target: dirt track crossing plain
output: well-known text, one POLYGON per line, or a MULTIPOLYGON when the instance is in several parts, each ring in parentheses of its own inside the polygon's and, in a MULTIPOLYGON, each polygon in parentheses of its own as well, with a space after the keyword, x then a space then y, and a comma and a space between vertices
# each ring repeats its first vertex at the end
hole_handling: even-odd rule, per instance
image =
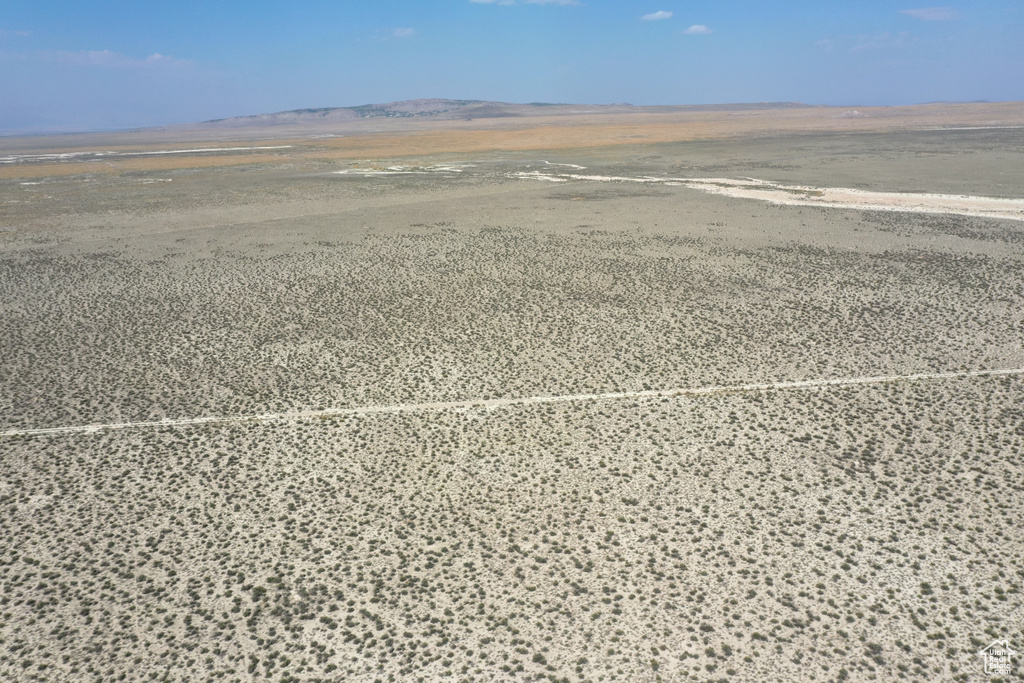
MULTIPOLYGON (((738 136, 537 149, 490 148, 349 156, 339 140, 319 152, 302 140, 154 140, 156 151, 211 149, 199 164, 175 154, 149 157, 80 157, 7 164, 0 180, 0 667, 0 681, 695 681, 986 680, 978 652, 997 639, 1024 644, 1024 224, 1014 216, 915 204, 921 197, 980 198, 1015 208, 1024 200, 1024 129, 960 124, 961 130, 756 131, 738 136), (871 197, 870 206, 826 201, 837 188, 871 197)), ((0 143, 0 156, 107 150, 83 144, 71 151, 0 143)))
POLYGON ((298 412, 272 413, 223 417, 197 417, 167 418, 157 421, 109 423, 6 431, 0 433, 0 437, 31 436, 49 434, 93 433, 102 430, 186 426, 214 423, 288 421, 366 415, 380 413, 392 413, 470 409, 475 408, 496 409, 504 406, 631 399, 714 395, 759 392, 929 380, 960 379, 969 377, 1002 376, 1024 374, 1024 368, 996 370, 982 370, 948 373, 925 373, 913 375, 845 378, 724 386, 556 396, 538 396, 425 403, 413 403, 298 412))

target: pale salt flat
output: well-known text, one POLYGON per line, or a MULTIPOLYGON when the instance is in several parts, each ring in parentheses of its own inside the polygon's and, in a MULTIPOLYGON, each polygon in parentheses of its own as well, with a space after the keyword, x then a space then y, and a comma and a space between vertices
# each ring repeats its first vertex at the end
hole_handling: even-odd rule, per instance
POLYGON ((508 178, 529 179, 551 182, 567 182, 567 178, 543 174, 538 171, 522 171, 508 174, 508 178))
POLYGON ((0 163, 8 164, 40 162, 67 161, 89 158, 172 155, 178 154, 245 151, 285 149, 293 147, 293 145, 278 145, 274 146, 260 146, 201 148, 131 152, 101 151, 92 151, 40 154, 19 154, 0 156, 0 163))
POLYGON ((581 170, 585 170, 586 168, 585 166, 577 165, 576 164, 560 163, 551 162, 546 160, 542 160, 545 165, 554 166, 559 166, 573 168, 581 170))
MULTIPOLYGON (((571 181, 652 184, 687 187, 711 194, 737 198, 758 200, 780 205, 821 206, 846 209, 962 215, 1024 221, 1024 199, 930 193, 911 193, 872 191, 838 187, 834 188, 802 185, 790 185, 752 178, 704 178, 637 176, 611 176, 540 170, 518 170, 501 174, 506 178, 558 183, 571 181)), ((367 176, 379 176, 463 172, 459 168, 448 166, 416 167, 393 166, 383 169, 344 169, 333 173, 367 176)), ((586 168, 581 166, 543 161, 546 166, 565 166, 578 169, 586 168)))
POLYGON ((107 155, 126 156, 147 156, 152 155, 175 154, 238 151, 267 150, 292 148, 294 145, 277 145, 275 146, 226 147, 218 148, 203 148, 172 150, 164 150, 148 152, 108 152, 107 155))
POLYGON ((384 168, 375 167, 365 168, 352 168, 334 171, 331 173, 342 175, 351 175, 371 177, 376 176, 407 175, 426 175, 438 173, 464 173, 464 167, 473 167, 473 164, 466 164, 462 167, 453 165, 435 165, 426 167, 414 166, 391 166, 384 168))
POLYGON ((708 193, 737 198, 755 199, 781 205, 824 206, 849 209, 962 215, 1017 220, 1024 220, 1024 199, 945 194, 880 192, 846 188, 832 188, 796 185, 785 185, 751 178, 743 179, 706 178, 702 179, 679 179, 688 186, 708 193))
POLYGON ((925 131, 951 131, 974 130, 1005 130, 1024 129, 1024 126, 961 126, 959 127, 943 127, 919 129, 925 131))
POLYGON ((953 214, 1024 221, 1024 199, 945 194, 881 192, 846 188, 833 188, 797 185, 787 185, 751 178, 734 179, 720 178, 663 178, 646 176, 636 177, 565 174, 546 176, 536 173, 517 175, 522 178, 549 179, 559 177, 569 180, 612 182, 656 183, 675 186, 682 185, 708 193, 736 198, 753 199, 781 205, 824 206, 849 209, 946 214, 953 214))

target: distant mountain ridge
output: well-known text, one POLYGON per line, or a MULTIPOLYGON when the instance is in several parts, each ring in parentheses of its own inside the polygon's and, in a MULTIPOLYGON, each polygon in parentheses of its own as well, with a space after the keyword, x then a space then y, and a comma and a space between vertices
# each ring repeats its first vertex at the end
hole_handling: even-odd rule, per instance
POLYGON ((603 112, 649 110, 691 110, 698 111, 793 108, 814 107, 800 103, 777 103, 698 105, 670 105, 639 107, 624 103, 597 105, 534 102, 523 104, 480 100, 429 98, 356 106, 297 109, 272 113, 241 116, 210 120, 194 124, 194 126, 224 128, 344 122, 373 118, 429 118, 438 120, 515 117, 523 116, 582 113, 581 107, 590 112, 603 112))
POLYGON ((272 113, 233 117, 206 121, 196 125, 232 127, 239 126, 351 121, 357 119, 381 117, 390 118, 432 117, 437 118, 480 118, 521 115, 513 110, 520 108, 546 105, 539 103, 525 105, 477 100, 463 100, 432 98, 345 107, 335 107, 300 109, 272 113))

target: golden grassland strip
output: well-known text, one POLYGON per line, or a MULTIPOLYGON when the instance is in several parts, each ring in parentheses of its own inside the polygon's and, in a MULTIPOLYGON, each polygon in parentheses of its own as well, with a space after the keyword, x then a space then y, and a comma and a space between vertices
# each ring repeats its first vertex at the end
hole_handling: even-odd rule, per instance
MULTIPOLYGON (((174 145, 185 147, 225 147, 294 145, 271 153, 240 154, 226 153, 167 155, 140 158, 13 164, 0 166, 0 179, 61 176, 74 174, 136 172, 325 160, 377 159, 444 154, 594 148, 756 136, 819 133, 882 132, 974 126, 1024 126, 1024 102, 986 104, 928 105, 905 107, 776 109, 702 112, 665 112, 640 110, 634 114, 590 114, 504 118, 498 119, 397 122, 404 130, 366 131, 366 123, 361 121, 356 133, 334 138, 313 138, 309 129, 282 129, 279 137, 268 137, 253 141, 190 140, 187 130, 174 145)), ((89 147, 78 135, 69 151, 109 150, 123 152, 158 152, 169 144, 105 144, 89 147)), ((262 131, 273 136, 276 131, 262 131)), ((17 145, 24 148, 24 138, 17 145)))
POLYGON ((501 124, 505 126, 519 125, 516 129, 466 128, 464 122, 439 122, 436 130, 378 134, 330 139, 319 142, 325 149, 316 155, 325 158, 383 158, 457 152, 520 151, 603 147, 636 144, 647 144, 762 135, 825 132, 884 132, 897 130, 939 128, 953 124, 1024 125, 1024 103, 1010 103, 988 109, 966 105, 961 109, 955 106, 941 107, 868 108, 856 110, 861 116, 848 117, 846 112, 833 109, 759 110, 731 112, 645 113, 626 115, 548 117, 525 120, 534 123, 526 128, 523 123, 501 124))

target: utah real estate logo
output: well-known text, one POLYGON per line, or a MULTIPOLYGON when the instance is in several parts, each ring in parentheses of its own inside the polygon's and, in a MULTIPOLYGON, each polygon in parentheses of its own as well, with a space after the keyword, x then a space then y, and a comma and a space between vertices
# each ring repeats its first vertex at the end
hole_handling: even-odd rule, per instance
POLYGON ((991 674, 1009 675, 1012 670, 1012 658, 1018 653, 1009 646, 1008 640, 1004 639, 995 641, 978 653, 984 658, 984 673, 991 674))

